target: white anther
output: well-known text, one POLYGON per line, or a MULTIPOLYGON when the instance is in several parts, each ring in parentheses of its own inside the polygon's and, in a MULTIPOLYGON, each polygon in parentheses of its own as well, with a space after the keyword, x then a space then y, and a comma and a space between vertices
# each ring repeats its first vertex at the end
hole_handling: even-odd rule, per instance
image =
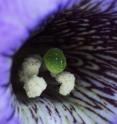
POLYGON ((46 89, 47 85, 46 80, 45 82, 44 78, 36 76, 35 74, 29 81, 24 84, 24 88, 28 97, 31 98, 37 97, 41 95, 44 90, 46 89))
POLYGON ((72 73, 68 72, 63 72, 57 75, 56 76, 55 78, 57 82, 61 84, 59 91, 60 94, 65 96, 71 93, 71 92, 74 88, 75 84, 75 77, 72 73))

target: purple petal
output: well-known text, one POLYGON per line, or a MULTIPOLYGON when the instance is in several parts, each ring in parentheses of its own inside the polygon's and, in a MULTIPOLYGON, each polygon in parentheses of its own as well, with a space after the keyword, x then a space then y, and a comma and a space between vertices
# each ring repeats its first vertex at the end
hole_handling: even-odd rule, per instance
MULTIPOLYGON (((12 124, 18 124, 18 116, 15 110, 15 106, 13 104, 13 100, 10 98, 14 98, 10 95, 12 95, 10 87, 9 88, 5 85, 10 85, 9 82, 10 71, 11 65, 11 59, 6 57, 6 56, 13 55, 16 51, 17 49, 21 47, 25 40, 29 35, 29 31, 33 29, 37 24, 41 24, 41 23, 47 16, 56 11, 60 8, 59 7, 64 5, 69 1, 65 0, 63 2, 63 4, 61 4, 62 2, 61 1, 51 0, 44 0, 40 2, 38 1, 40 0, 25 1, 27 0, 1 0, 0 3, 0 82, 0 104, 1 102, 0 109, 0 124, 7 124, 5 123, 12 124), (11 118, 12 116, 12 120, 11 118)), ((113 1, 114 1, 113 8, 111 12, 116 11, 117 11, 117 2, 116 0, 103 0, 105 1, 99 0, 91 0, 91 2, 90 2, 92 5, 93 6, 98 3, 102 2, 102 4, 100 6, 101 11, 103 11, 107 10, 107 9, 113 1)), ((84 5, 85 7, 87 6, 85 5, 84 5)))

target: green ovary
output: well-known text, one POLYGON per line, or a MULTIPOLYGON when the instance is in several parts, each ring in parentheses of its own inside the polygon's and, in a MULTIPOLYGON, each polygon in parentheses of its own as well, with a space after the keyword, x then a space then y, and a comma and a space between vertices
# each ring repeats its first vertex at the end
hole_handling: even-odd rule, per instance
POLYGON ((49 71, 54 74, 56 74, 60 73, 65 69, 67 65, 66 58, 64 55, 63 51, 57 48, 52 48, 48 50, 44 56, 44 61, 45 65, 48 70, 49 71))

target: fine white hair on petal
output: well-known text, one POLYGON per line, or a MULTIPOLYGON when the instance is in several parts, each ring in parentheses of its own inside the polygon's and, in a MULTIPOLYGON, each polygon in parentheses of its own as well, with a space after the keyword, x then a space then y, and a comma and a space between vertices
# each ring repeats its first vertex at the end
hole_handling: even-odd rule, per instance
POLYGON ((69 94, 70 94, 70 92, 74 89, 75 83, 75 77, 72 73, 68 72, 64 71, 66 72, 63 72, 56 76, 56 78, 57 82, 61 84, 59 91, 59 92, 61 95, 65 95, 65 96, 69 94))
POLYGON ((40 66, 41 66, 42 62, 41 57, 38 55, 34 55, 30 57, 27 57, 24 61, 22 65, 22 68, 20 72, 19 73, 20 81, 25 82, 26 82, 34 75, 38 75, 40 66))

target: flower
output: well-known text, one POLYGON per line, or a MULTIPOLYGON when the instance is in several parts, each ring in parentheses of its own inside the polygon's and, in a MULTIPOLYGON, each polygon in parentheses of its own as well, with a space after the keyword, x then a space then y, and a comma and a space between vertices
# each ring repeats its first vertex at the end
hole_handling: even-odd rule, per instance
MULTIPOLYGON (((26 100, 22 102, 15 98, 15 94, 11 90, 11 84, 9 81, 11 65, 12 62, 10 57, 15 53, 29 35, 28 29, 31 30, 31 28, 36 26, 38 20, 40 25, 44 17, 56 9, 54 2, 52 2, 52 11, 48 8, 47 14, 45 10, 43 14, 45 15, 41 14, 41 22, 37 18, 38 13, 37 9, 39 4, 35 4, 38 6, 31 8, 30 6, 36 5, 29 2, 24 1, 23 3, 16 0, 12 2, 10 0, 6 1, 5 0, 0 3, 2 10, 0 13, 0 23, 1 27, 0 32, 0 38, 1 42, 0 47, 0 81, 1 79, 0 88, 0 123, 3 124, 18 124, 49 123, 47 124, 56 123, 60 124, 71 123, 83 123, 90 124, 95 123, 100 124, 112 124, 116 122, 117 114, 117 75, 116 71, 117 59, 117 51, 116 47, 117 41, 117 13, 117 4, 116 0, 103 0, 78 1, 78 8, 72 8, 72 11, 66 11, 57 15, 45 28, 38 36, 40 40, 46 39, 46 44, 55 45, 53 41, 60 44, 58 45, 64 50, 68 57, 69 63, 69 70, 75 73, 79 82, 75 89, 69 97, 64 98, 60 98, 56 97, 56 100, 50 99, 46 97, 41 98, 35 101, 26 100), (24 5, 30 16, 36 10, 37 13, 30 19, 34 20, 28 23, 27 14, 22 15, 20 12, 24 13, 24 8, 23 10, 21 4, 24 5), (20 3, 14 4, 16 1, 20 3), (21 10, 23 11, 15 11, 13 10, 21 10), (19 7, 21 9, 16 9, 19 7), (18 22, 22 22, 21 24, 18 22)), ((22 94, 19 99, 22 99, 22 94)), ((42 7, 42 9, 47 7, 42 7)), ((41 43, 39 41, 39 46, 41 43)))

